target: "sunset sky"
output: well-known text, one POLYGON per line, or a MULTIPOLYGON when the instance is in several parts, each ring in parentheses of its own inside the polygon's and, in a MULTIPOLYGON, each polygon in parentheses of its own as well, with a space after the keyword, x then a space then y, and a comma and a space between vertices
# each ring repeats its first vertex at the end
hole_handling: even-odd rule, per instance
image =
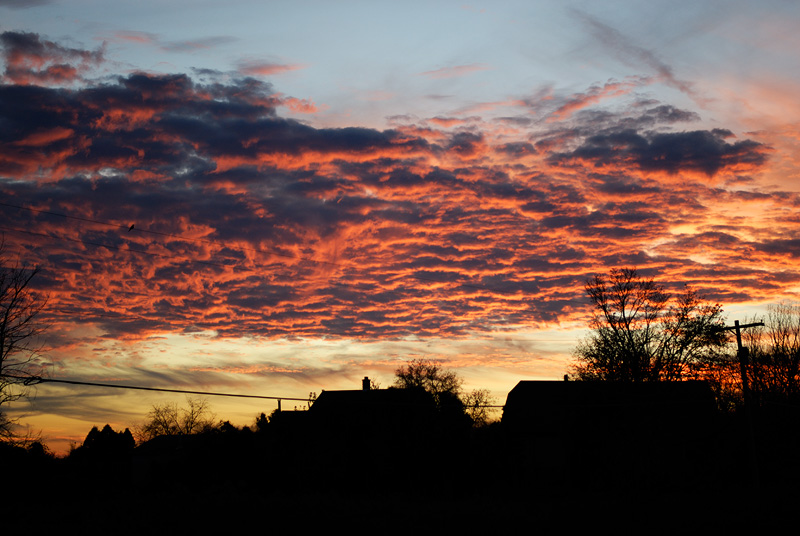
MULTIPOLYGON (((590 311, 583 287, 586 278, 614 267, 636 267, 676 291, 688 283, 722 306, 729 320, 750 318, 774 303, 795 301, 800 291, 800 151, 800 4, 791 1, 503 2, 151 1, 0 0, 0 225, 8 258, 41 267, 34 288, 48 297, 44 359, 49 377, 113 384, 292 397, 328 389, 358 388, 365 375, 388 387, 395 368, 412 358, 432 358, 457 370, 469 388, 489 388, 499 404, 520 379, 561 379, 577 341, 585 334, 590 311)), ((10 411, 58 451, 105 423, 123 428, 143 419, 152 403, 184 400, 180 395, 42 383, 10 411)), ((218 417, 242 425, 275 408, 273 401, 210 398, 218 417)))

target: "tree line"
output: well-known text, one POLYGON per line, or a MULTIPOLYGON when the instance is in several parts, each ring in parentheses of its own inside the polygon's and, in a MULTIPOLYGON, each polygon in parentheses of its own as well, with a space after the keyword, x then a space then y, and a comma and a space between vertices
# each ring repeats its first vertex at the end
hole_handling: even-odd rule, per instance
POLYGON ((735 409, 743 404, 743 381, 747 381, 752 395, 750 403, 759 407, 798 403, 800 392, 800 306, 781 304, 770 306, 765 317, 744 319, 752 325, 741 333, 746 350, 743 359, 732 347, 730 330, 726 328, 722 305, 705 300, 695 289, 688 286, 674 296, 652 278, 644 277, 634 268, 611 269, 607 275, 596 275, 585 283, 585 290, 593 309, 589 335, 576 346, 568 373, 570 379, 588 381, 636 382, 705 380, 712 386, 722 409, 735 409))
MULTIPOLYGON (((90 430, 82 444, 72 446, 72 452, 88 451, 118 454, 160 437, 267 432, 271 421, 277 420, 279 409, 268 415, 262 412, 251 425, 238 428, 228 421, 218 420, 206 398, 187 397, 183 406, 173 402, 157 403, 153 405, 143 420, 122 431, 115 431, 108 423, 101 429, 94 427, 90 430)), ((471 428, 487 427, 492 421, 490 414, 494 400, 486 389, 478 389, 467 392, 463 390, 463 379, 453 371, 432 360, 417 359, 397 368, 391 389, 401 389, 418 390, 430 397, 435 412, 443 419, 471 428)), ((372 387, 379 387, 373 382, 372 387)))

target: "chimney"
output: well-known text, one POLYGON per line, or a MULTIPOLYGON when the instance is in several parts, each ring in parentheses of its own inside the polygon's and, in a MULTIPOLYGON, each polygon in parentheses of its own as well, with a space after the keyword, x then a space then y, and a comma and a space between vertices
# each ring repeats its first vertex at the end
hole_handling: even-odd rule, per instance
POLYGON ((362 390, 365 391, 369 391, 370 389, 370 382, 369 377, 365 376, 362 381, 362 390))

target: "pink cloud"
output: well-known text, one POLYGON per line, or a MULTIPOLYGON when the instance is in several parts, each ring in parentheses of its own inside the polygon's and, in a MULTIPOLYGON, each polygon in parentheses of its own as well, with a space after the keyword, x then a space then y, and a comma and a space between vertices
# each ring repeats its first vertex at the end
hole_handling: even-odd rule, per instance
POLYGON ((442 117, 439 116, 428 119, 428 121, 437 125, 445 128, 449 128, 455 126, 461 125, 469 121, 469 119, 456 118, 450 117, 442 117))
POLYGON ((190 53, 211 48, 220 45, 235 41, 235 38, 224 36, 217 36, 203 37, 191 40, 173 41, 166 41, 159 35, 147 32, 137 31, 120 31, 113 34, 110 40, 155 46, 164 51, 177 52, 186 52, 190 53))
POLYGON ((247 61, 240 64, 239 68, 239 72, 245 75, 254 76, 271 76, 283 74, 287 72, 303 69, 307 67, 306 65, 296 64, 283 64, 268 62, 247 61))
POLYGON ((112 40, 117 41, 156 45, 158 44, 158 37, 154 34, 146 32, 136 31, 118 31, 113 34, 112 40))
POLYGON ((490 67, 484 64, 479 64, 471 64, 449 67, 445 67, 438 69, 419 73, 419 75, 437 79, 443 79, 460 77, 475 72, 489 69, 490 67))
POLYGON ((553 121, 564 120, 575 112, 608 99, 618 97, 629 93, 636 88, 649 82, 649 79, 633 79, 622 82, 610 81, 601 86, 593 86, 586 92, 574 94, 568 98, 566 102, 553 112, 551 116, 548 120, 553 121))
POLYGON ((280 100, 280 104, 295 112, 310 114, 315 113, 318 111, 317 107, 314 102, 309 99, 300 99, 292 97, 288 97, 280 100))

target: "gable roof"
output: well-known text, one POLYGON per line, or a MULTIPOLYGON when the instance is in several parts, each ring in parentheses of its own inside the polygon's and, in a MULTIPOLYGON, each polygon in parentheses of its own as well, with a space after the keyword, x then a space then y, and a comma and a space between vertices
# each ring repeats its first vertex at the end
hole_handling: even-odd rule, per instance
POLYGON ((545 430, 570 426, 600 427, 610 424, 662 422, 693 418, 715 409, 715 401, 713 393, 707 382, 699 381, 629 383, 597 381, 521 381, 509 392, 501 421, 510 428, 535 427, 545 430))
POLYGON ((353 418, 360 416, 377 416, 385 417, 392 414, 416 414, 430 411, 435 408, 432 398, 425 392, 413 389, 402 389, 390 388, 387 389, 323 391, 318 397, 309 410, 312 415, 330 417, 339 416, 353 418))

